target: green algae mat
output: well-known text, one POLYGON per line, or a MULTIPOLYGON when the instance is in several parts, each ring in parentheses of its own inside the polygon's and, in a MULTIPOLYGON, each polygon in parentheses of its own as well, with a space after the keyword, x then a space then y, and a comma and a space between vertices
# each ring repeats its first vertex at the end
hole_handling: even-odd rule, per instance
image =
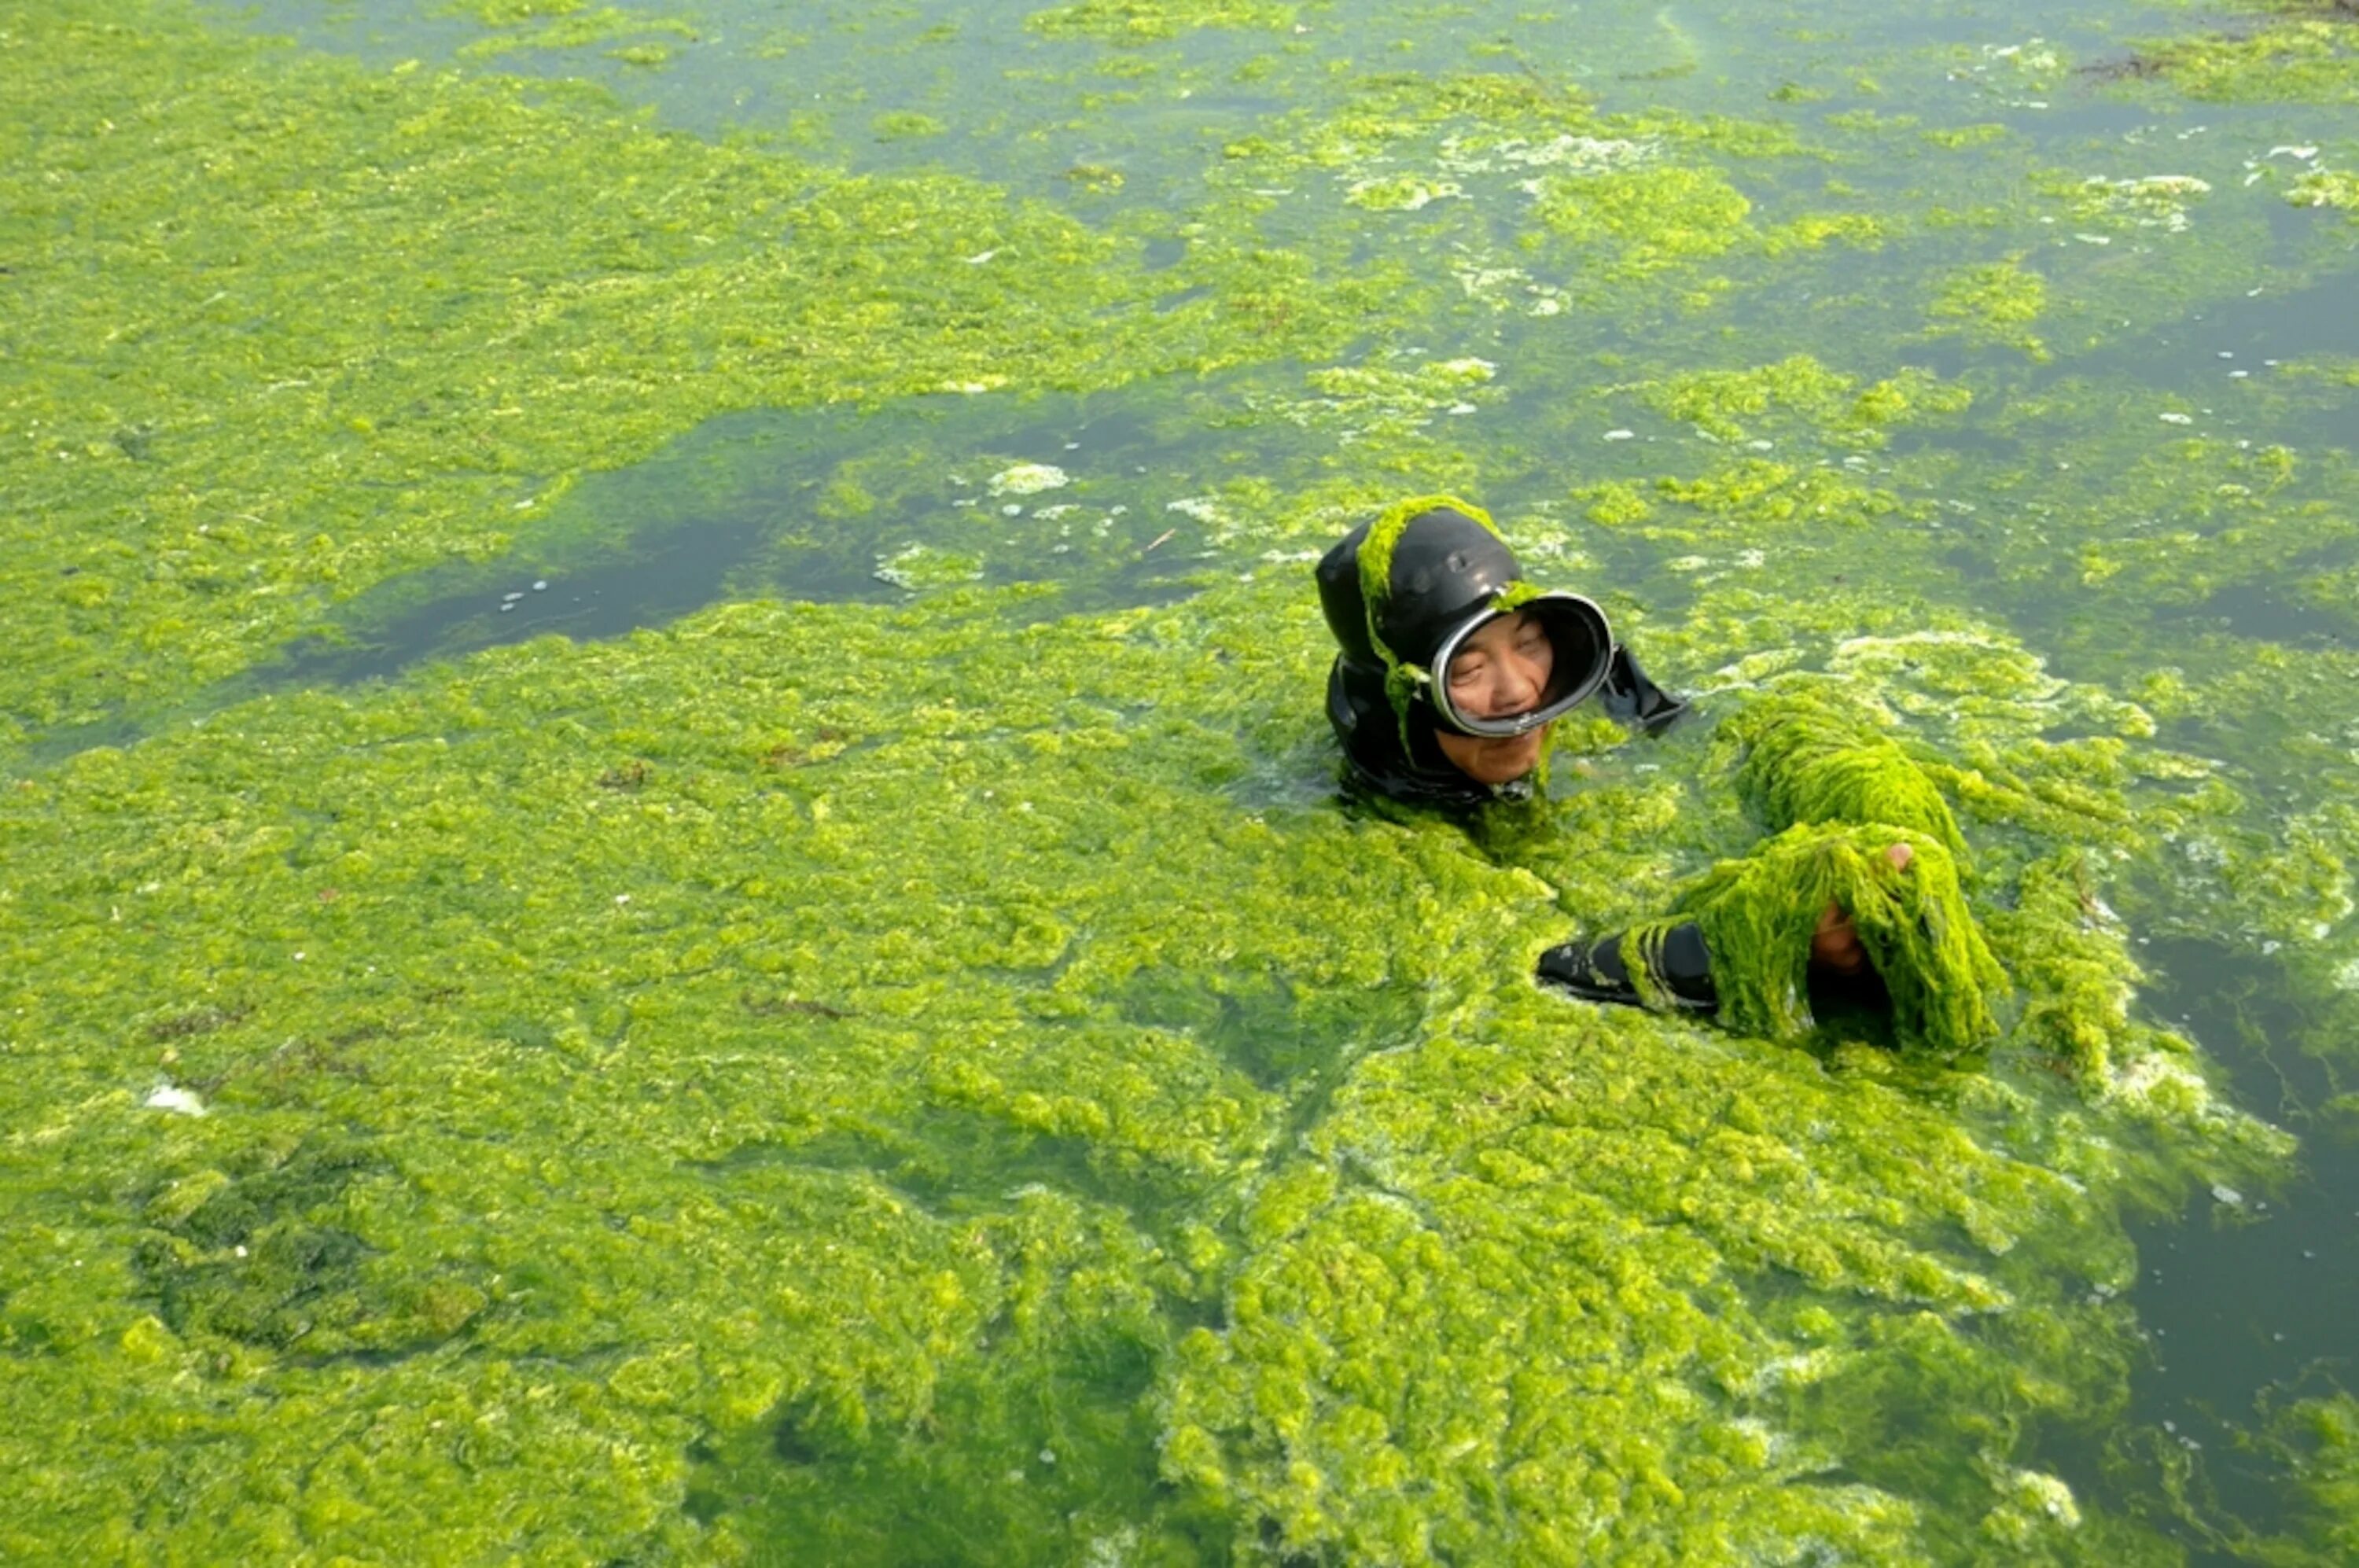
POLYGON ((393 0, 211 8, 163 0, 0 2, 0 1559, 135 1563, 2342 1563, 2359 1552, 2359 16, 2338 3, 1945 6, 1091 0, 1067 5, 393 0), (1489 507, 1537 580, 1589 593, 1694 717, 1650 739, 1582 714, 1557 727, 1544 791, 1462 822, 1339 800, 1310 561, 1398 497, 1449 489, 1489 507), (1928 984, 1883 1014, 1808 1009, 1766 958, 1725 1026, 1571 1002, 1528 979, 1546 946, 1690 909, 1741 948, 1837 887, 1928 984), (1901 897, 1876 852, 1905 838, 1932 891, 1901 897))

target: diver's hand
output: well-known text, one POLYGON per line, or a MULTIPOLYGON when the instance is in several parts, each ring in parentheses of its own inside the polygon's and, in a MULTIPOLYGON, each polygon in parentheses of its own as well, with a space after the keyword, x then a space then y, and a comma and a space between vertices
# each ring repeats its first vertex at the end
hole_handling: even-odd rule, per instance
MULTIPOLYGON (((1868 954, 1859 938, 1851 916, 1832 900, 1821 914, 1811 940, 1810 962, 1813 965, 1843 976, 1857 975, 1868 966, 1868 954)), ((1897 843, 1887 847, 1885 858, 1897 870, 1905 870, 1913 859, 1913 851, 1906 843, 1897 843)))

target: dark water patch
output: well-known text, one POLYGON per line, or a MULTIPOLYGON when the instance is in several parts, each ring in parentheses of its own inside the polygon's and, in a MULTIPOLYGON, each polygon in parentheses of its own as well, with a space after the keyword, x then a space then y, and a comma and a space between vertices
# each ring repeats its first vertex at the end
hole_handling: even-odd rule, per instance
POLYGON ((1150 272, 1168 270, 1180 262, 1187 255, 1190 242, 1183 236, 1158 236, 1147 241, 1142 246, 1140 257, 1142 268, 1150 272))
POLYGON ((1962 582, 1986 585, 1996 581, 1998 574, 1996 566, 1990 550, 1976 543, 1962 543, 1941 552, 1938 559, 1941 566, 1957 576, 1962 582))
POLYGON ((2352 1334, 2351 1302, 2359 1300, 2359 1149, 2319 1120, 2337 1087, 2327 1063, 2301 1047, 2314 1023, 2305 1018, 2297 983, 2276 964, 2214 942, 2158 939, 2145 953, 2158 979, 2150 999, 2161 1015, 2178 1020, 2226 1071, 2236 1101, 2304 1136, 2299 1170, 2280 1191, 2241 1192, 2224 1181, 2192 1197, 2182 1213, 2134 1226, 2141 1275, 2130 1299, 2149 1341, 2151 1362, 2134 1377, 2132 1415, 2183 1454, 2205 1494, 2223 1515, 2266 1534, 2283 1528, 2290 1497, 2279 1454, 2248 1441, 2259 1411, 2282 1393, 2359 1387, 2359 1341, 2352 1334))
POLYGON ((141 1037, 150 1043, 168 1043, 210 1033, 235 1023, 251 1014, 251 1005, 224 1007, 209 1005, 181 1011, 151 1020, 141 1027, 141 1037))
MULTIPOLYGON (((957 583, 1054 584, 1064 591, 1030 611, 1030 619, 1177 603, 1212 581, 1202 527, 1170 507, 1238 473, 1309 474, 1317 452, 1293 428, 1241 419, 1243 376, 1149 385, 1094 395, 928 397, 870 409, 766 410, 716 418, 636 467, 588 476, 506 554, 490 561, 429 567, 381 583, 335 612, 331 628, 285 645, 272 660, 210 688, 168 718, 195 718, 275 691, 395 679, 415 667, 554 634, 590 642, 662 626, 723 599, 766 596, 799 602, 897 604, 957 583), (1024 465, 1055 467, 1065 476, 1047 489, 1025 489, 1024 465)), ((93 746, 135 745, 164 721, 124 713, 40 735, 25 749, 27 762, 45 768, 93 746)), ((1258 383, 1289 388, 1300 372, 1290 366, 1258 374, 1258 383)))
POLYGON ((1295 991, 1281 975, 1240 981, 1234 987, 1216 987, 1196 972, 1154 967, 1136 971, 1124 987, 1117 1004, 1126 1019, 1146 1027, 1191 1034, 1223 1054, 1266 1091, 1281 1091, 1299 1083, 1333 1054, 1333 1042, 1319 1039, 1298 1023, 1295 991))
POLYGON ((1372 989, 1321 991, 1299 988, 1282 975, 1232 976, 1216 984, 1180 971, 1155 968, 1134 973, 1117 1001, 1125 1018, 1142 1026, 1187 1032, 1267 1093, 1285 1101, 1284 1125, 1276 1147, 1286 1149, 1324 1119, 1353 1065, 1369 1054, 1414 1041, 1427 1014, 1426 997, 1419 987, 1393 982, 1372 989))
MULTIPOLYGON (((2178 389, 2210 399, 2230 399, 2243 380, 2261 381, 2278 375, 2288 362, 2321 356, 2343 357, 2359 354, 2359 310, 2353 310, 2347 276, 2288 288, 2263 282, 2265 267, 2256 262, 2252 291, 2210 298, 2178 320, 2150 322, 2137 332, 2108 340, 2107 345, 2049 368, 2043 380, 2120 374, 2142 386, 2178 389)), ((2277 204, 2299 221, 2313 217, 2306 210, 2277 204)))
POLYGON ((26 772, 46 769, 83 752, 106 747, 127 747, 145 738, 154 730, 152 722, 125 713, 111 713, 103 717, 36 733, 24 747, 19 767, 26 772))
MULTIPOLYGON (((353 613, 353 625, 340 636, 312 637, 289 646, 277 661, 258 672, 266 687, 298 688, 390 678, 426 659, 458 658, 554 632, 583 642, 616 637, 690 613, 718 596, 732 570, 751 550, 759 531, 753 524, 737 522, 669 529, 613 562, 567 568, 541 558, 509 559, 478 567, 444 570, 400 584, 400 598, 427 594, 423 602, 376 626, 370 626, 365 597, 353 613)), ((797 597, 832 598, 854 596, 822 580, 797 597)))
POLYGON ((1399 984, 1339 992, 1300 990, 1283 975, 1231 976, 1215 985, 1200 974, 1162 968, 1141 968, 1125 985, 1116 1002, 1125 1018, 1141 1026, 1190 1033, 1268 1093, 1295 1094, 1368 1050, 1399 1042, 1410 1035, 1425 1015, 1424 997, 1416 987, 1399 984))
POLYGON ((1250 812, 1321 811, 1334 808, 1343 800, 1338 758, 1331 733, 1318 715, 1306 715, 1308 722, 1241 734, 1239 754, 1244 766, 1228 778, 1212 782, 1239 809, 1250 812))
POLYGON ((634 468, 590 476, 503 558, 482 563, 426 569, 381 583, 342 610, 335 631, 294 644, 256 677, 266 689, 388 678, 424 660, 453 658, 554 632, 587 642, 661 626, 737 591, 809 601, 892 598, 889 585, 876 581, 873 561, 814 540, 809 528, 831 505, 824 486, 875 441, 890 441, 892 424, 842 408, 762 416, 729 416, 714 420, 634 468))
POLYGON ((2195 615, 2239 637, 2295 647, 2346 648, 2359 642, 2359 615, 2347 609, 2334 610, 2309 604, 2288 597, 2283 583, 2241 583, 2220 589, 2196 609, 2195 615))
POLYGON ((2288 1390, 2324 1392, 2359 1383, 2359 1353, 2351 1332, 2349 1303, 2359 1297, 2359 1247, 2353 1239, 2359 1211, 2359 1171, 2347 1154, 2311 1163, 2301 1181, 2273 1202, 2239 1192, 2237 1204, 2203 1193, 2180 1216, 2135 1230, 2143 1270, 2135 1300, 2153 1359, 2134 1380, 2133 1415, 2184 1452, 2218 1510, 2265 1533, 2280 1528, 2288 1510, 2288 1478, 2272 1453, 2249 1442, 2258 1414, 2288 1390))
POLYGON ((757 1016, 839 1021, 859 1016, 852 1010, 825 1002, 802 998, 766 996, 749 990, 741 996, 741 1003, 750 1012, 757 1016))
POLYGON ((2235 1103, 2266 1118, 2299 1128, 2338 1092, 2338 1083, 2327 1061, 2314 1050, 2318 1034, 2337 1028, 2331 1014, 2313 1014, 2302 1002, 2302 985, 2273 958, 2261 958, 2223 942, 2174 937, 2153 939, 2140 954, 2155 976, 2150 1004, 2159 1016, 2190 1032, 2227 1074, 2235 1103))
POLYGON ((215 1072, 187 1074, 185 1083, 209 1097, 232 1085, 247 1094, 277 1104, 298 1103, 314 1091, 322 1079, 334 1078, 363 1083, 375 1083, 377 1073, 367 1053, 358 1049, 393 1037, 395 1031, 388 1026, 363 1022, 323 1039, 291 1037, 268 1049, 228 1058, 215 1072))
POLYGON ((1097 397, 933 397, 874 409, 746 414, 714 419, 637 467, 586 480, 544 529, 550 538, 628 538, 625 546, 574 562, 549 545, 525 545, 498 561, 397 580, 355 602, 340 640, 295 648, 271 674, 271 685, 385 677, 427 658, 448 658, 551 632, 588 640, 664 625, 728 595, 889 604, 956 583, 1058 583, 1071 594, 1060 613, 1180 600, 1201 562, 1188 550, 1155 547, 1170 529, 1168 503, 1225 476, 1221 460, 1266 444, 1216 425, 1228 398, 1204 387, 1140 387, 1097 397))
POLYGON ((1815 1026, 1809 1048, 1827 1059, 1845 1044, 1862 1044, 1897 1052, 1902 1042, 1896 1030, 1889 990, 1871 964, 1854 975, 1842 975, 1813 965, 1807 976, 1809 1004, 1815 1026))

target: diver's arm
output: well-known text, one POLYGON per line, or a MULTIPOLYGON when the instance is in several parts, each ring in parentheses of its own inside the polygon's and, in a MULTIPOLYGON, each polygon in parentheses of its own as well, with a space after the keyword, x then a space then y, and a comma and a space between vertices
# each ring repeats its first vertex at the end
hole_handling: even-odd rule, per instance
POLYGON ((1669 727, 1688 712, 1688 701, 1671 696, 1646 675, 1625 645, 1615 644, 1605 677, 1597 692, 1608 714, 1618 723, 1653 734, 1669 727))
MULTIPOLYGON (((1699 923, 1689 920, 1676 924, 1652 922, 1605 937, 1578 941, 1547 950, 1537 964, 1537 977, 1586 999, 1697 1011, 1714 1011, 1720 999, 1712 977, 1711 957, 1699 923)), ((1810 938, 1809 963, 1811 972, 1843 981, 1874 975, 1871 958, 1849 910, 1831 900, 1820 914, 1810 938)), ((1895 843, 1882 855, 1896 872, 1907 870, 1916 855, 1907 843, 1895 843)))
POLYGON ((1547 950, 1538 963, 1538 978, 1588 1000, 1645 1006, 1650 995, 1673 1009, 1710 1013, 1718 1007, 1718 995, 1712 982, 1710 959, 1700 926, 1690 920, 1669 927, 1640 928, 1633 943, 1629 932, 1575 942, 1547 950), (1629 961, 1634 955, 1641 972, 1634 975, 1629 961))

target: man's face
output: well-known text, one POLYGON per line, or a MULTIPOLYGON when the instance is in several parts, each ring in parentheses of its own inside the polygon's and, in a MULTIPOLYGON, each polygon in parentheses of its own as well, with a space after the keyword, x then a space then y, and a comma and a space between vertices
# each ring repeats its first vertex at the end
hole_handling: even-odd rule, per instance
MULTIPOLYGON (((1508 718, 1540 706, 1553 673, 1554 644, 1539 619, 1525 610, 1490 620, 1464 641, 1444 674, 1452 704, 1462 713, 1473 718, 1508 718)), ((1521 735, 1503 737, 1473 737, 1437 729, 1437 739, 1446 757, 1462 771, 1484 784, 1501 784, 1528 774, 1540 759, 1548 726, 1542 725, 1521 735)))

